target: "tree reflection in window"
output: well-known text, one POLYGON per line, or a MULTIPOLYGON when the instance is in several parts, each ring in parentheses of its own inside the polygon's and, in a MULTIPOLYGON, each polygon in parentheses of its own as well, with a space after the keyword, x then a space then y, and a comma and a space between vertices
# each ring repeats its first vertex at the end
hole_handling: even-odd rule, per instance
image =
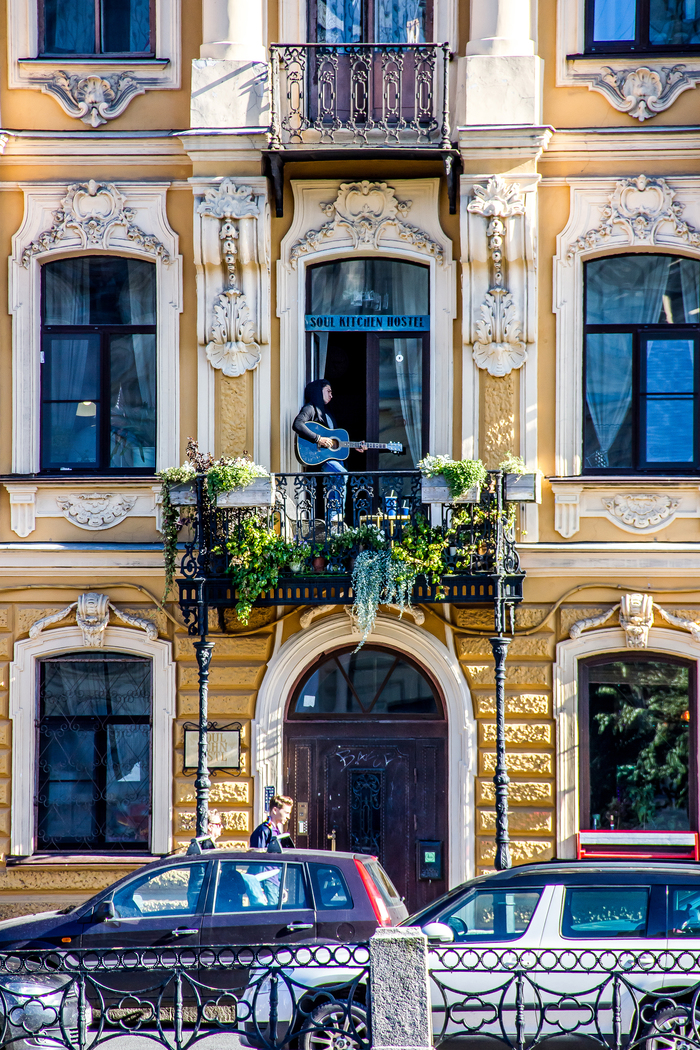
POLYGON ((590 783, 588 807, 584 807, 582 827, 653 830, 680 830, 689 828, 689 744, 691 723, 690 666, 661 659, 617 659, 587 666, 584 671, 583 708, 587 699, 588 768, 583 770, 582 781, 590 783))

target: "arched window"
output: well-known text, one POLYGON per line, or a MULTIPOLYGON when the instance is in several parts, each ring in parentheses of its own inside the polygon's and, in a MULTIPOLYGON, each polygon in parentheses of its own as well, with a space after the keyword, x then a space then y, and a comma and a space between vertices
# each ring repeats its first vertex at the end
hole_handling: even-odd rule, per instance
POLYGON ((613 653, 580 663, 579 690, 579 710, 581 829, 681 830, 697 828, 696 740, 697 734, 694 664, 658 654, 613 653))
POLYGON ((637 253, 596 259, 585 264, 584 440, 584 473, 655 472, 692 472, 700 467, 700 419, 696 403, 700 385, 700 261, 668 255, 637 253))
POLYGON ((385 717, 442 719, 442 706, 435 686, 421 669, 408 658, 395 651, 376 648, 366 645, 358 652, 348 649, 339 650, 323 656, 306 674, 294 692, 289 709, 289 718, 301 718, 312 716, 318 718, 350 718, 385 717))

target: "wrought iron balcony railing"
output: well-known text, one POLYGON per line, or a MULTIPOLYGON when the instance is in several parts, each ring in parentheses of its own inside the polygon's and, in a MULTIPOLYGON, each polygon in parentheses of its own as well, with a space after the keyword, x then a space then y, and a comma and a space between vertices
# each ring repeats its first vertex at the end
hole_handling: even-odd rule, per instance
POLYGON ((324 44, 274 44, 271 49, 272 85, 271 133, 270 149, 277 150, 320 146, 427 147, 450 149, 448 81, 449 46, 436 44, 324 44))
POLYGON ((440 573, 418 574, 411 599, 417 602, 493 603, 500 587, 507 603, 522 601, 522 575, 515 546, 512 516, 506 501, 504 475, 493 471, 473 503, 454 504, 445 488, 444 503, 424 503, 421 474, 416 471, 377 472, 341 474, 323 473, 275 474, 267 496, 246 496, 244 489, 209 500, 205 476, 199 475, 183 493, 172 495, 173 501, 189 508, 184 513, 184 549, 178 582, 180 605, 192 634, 198 631, 197 611, 200 603, 219 608, 233 608, 238 598, 230 574, 241 536, 252 516, 256 516, 261 528, 274 531, 289 547, 288 563, 280 569, 277 584, 257 599, 256 605, 353 604, 352 572, 356 557, 365 549, 404 547, 430 539, 440 544, 440 573), (247 499, 252 505, 240 505, 247 499))

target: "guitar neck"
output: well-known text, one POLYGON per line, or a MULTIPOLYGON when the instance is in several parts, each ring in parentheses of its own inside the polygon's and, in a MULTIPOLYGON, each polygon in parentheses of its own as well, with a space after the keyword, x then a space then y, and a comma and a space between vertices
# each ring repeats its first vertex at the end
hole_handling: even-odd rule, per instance
POLYGON ((352 442, 350 441, 346 442, 338 441, 338 448, 348 448, 350 449, 364 447, 368 449, 378 449, 380 450, 389 448, 386 444, 382 443, 366 442, 352 442))

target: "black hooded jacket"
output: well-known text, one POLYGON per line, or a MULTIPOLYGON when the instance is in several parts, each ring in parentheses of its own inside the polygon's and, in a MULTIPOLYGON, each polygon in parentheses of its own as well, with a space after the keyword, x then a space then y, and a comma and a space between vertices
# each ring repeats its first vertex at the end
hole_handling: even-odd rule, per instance
POLYGON ((318 435, 308 428, 307 423, 313 421, 320 423, 329 429, 333 429, 335 425, 331 416, 326 412, 323 400, 323 390, 326 386, 330 385, 327 380, 316 380, 307 384, 304 393, 304 404, 293 423, 292 428, 297 435, 309 441, 317 444, 319 439, 318 435))

